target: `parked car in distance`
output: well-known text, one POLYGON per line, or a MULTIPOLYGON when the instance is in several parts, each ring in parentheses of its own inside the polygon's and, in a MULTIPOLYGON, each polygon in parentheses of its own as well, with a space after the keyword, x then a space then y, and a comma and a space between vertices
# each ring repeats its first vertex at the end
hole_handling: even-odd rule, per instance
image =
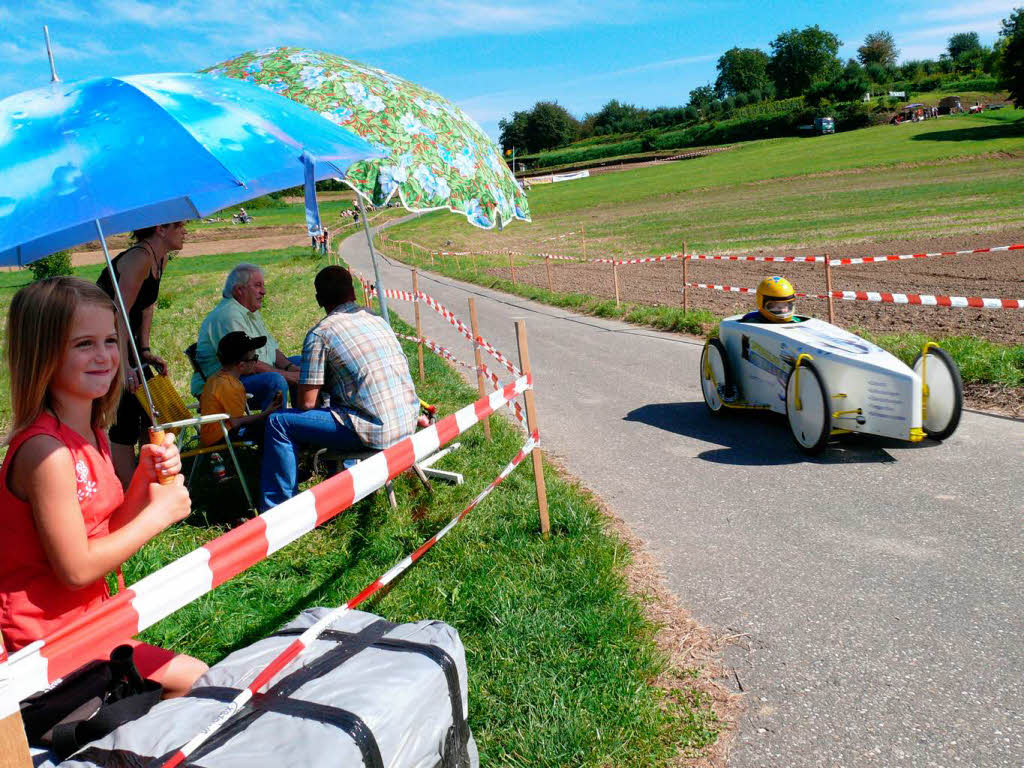
POLYGON ((798 129, 802 135, 822 135, 835 133, 835 120, 831 117, 819 117, 815 119, 813 124, 803 125, 799 126, 798 129))

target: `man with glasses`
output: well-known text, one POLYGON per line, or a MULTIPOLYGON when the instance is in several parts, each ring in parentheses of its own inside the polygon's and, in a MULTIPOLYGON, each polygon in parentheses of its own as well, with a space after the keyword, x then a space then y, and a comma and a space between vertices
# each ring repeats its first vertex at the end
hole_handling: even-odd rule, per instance
POLYGON ((257 351, 257 361, 244 372, 241 380, 246 392, 252 395, 252 407, 256 410, 265 410, 278 394, 285 398, 298 381, 300 356, 290 358, 284 354, 266 325, 260 312, 266 292, 263 272, 258 265, 243 263, 237 265, 228 275, 222 293, 222 299, 203 321, 198 334, 196 353, 196 362, 202 373, 193 374, 191 389, 193 395, 198 396, 203 389, 205 380, 213 376, 220 366, 217 351, 220 340, 230 332, 241 331, 251 338, 263 337, 266 343, 257 351))
MULTIPOLYGON (((224 413, 232 417, 224 424, 232 436, 262 442, 264 423, 266 416, 278 409, 283 403, 283 397, 279 392, 260 414, 248 414, 246 407, 246 391, 240 377, 252 372, 259 359, 257 353, 266 343, 267 339, 263 336, 251 338, 241 331, 234 331, 225 335, 218 344, 217 357, 222 367, 206 381, 200 399, 200 410, 202 415, 224 413)), ((205 447, 222 442, 223 436, 219 423, 212 422, 200 426, 200 440, 205 447)))

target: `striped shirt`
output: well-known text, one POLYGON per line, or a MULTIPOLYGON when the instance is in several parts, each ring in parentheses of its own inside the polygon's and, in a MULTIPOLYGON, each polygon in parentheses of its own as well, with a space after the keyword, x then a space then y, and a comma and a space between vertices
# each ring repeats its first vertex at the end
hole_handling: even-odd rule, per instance
POLYGON ((330 399, 329 406, 341 425, 353 430, 369 448, 385 448, 413 434, 418 416, 419 402, 410 374, 407 359, 394 334, 383 319, 351 302, 336 308, 308 332, 303 347, 299 383, 320 386, 330 399))

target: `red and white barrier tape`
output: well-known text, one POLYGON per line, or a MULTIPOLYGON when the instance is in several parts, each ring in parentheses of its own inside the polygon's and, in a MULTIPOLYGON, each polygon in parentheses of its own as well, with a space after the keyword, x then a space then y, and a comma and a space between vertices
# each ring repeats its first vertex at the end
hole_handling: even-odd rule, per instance
MULTIPOLYGON (((1003 309, 1024 309, 1024 299, 968 297, 860 291, 833 291, 830 296, 836 299, 913 305, 964 308, 1003 309)), ((821 299, 829 299, 829 294, 798 294, 796 296, 821 299)))
MULTIPOLYGON (((746 288, 727 285, 706 284, 693 282, 689 282, 684 285, 692 287, 730 292, 745 293, 756 293, 756 288, 746 288)), ((806 294, 798 294, 802 296, 806 294)))
POLYGON ((475 370, 475 366, 460 360, 448 349, 425 337, 419 337, 412 335, 400 334, 396 334, 399 338, 418 343, 422 343, 443 358, 448 360, 454 364, 467 368, 471 370, 475 370))
MULTIPOLYGON (((482 361, 480 367, 482 372, 492 383, 496 390, 500 389, 504 386, 499 379, 496 374, 490 371, 482 361)), ((522 406, 518 400, 512 401, 513 412, 517 420, 525 426, 527 425, 525 415, 522 406)))
POLYGON ((911 254, 861 257, 853 258, 836 258, 829 261, 830 266, 839 266, 916 259, 943 256, 965 255, 1024 250, 1024 244, 1016 244, 1012 245, 954 251, 911 254))
POLYGON ((666 255, 653 257, 645 257, 633 259, 621 260, 617 261, 617 265, 627 265, 649 263, 662 262, 676 260, 682 260, 686 257, 682 254, 670 254, 666 255))
MULTIPOLYGON (((929 306, 937 306, 961 308, 1009 309, 1024 309, 1024 299, 965 297, 861 291, 832 291, 831 298, 847 300, 929 306)), ((756 288, 745 288, 733 286, 696 283, 686 283, 690 287, 751 294, 756 294, 756 288)), ((828 299, 831 295, 825 294, 796 293, 799 298, 828 299)))
MULTIPOLYGON (((418 337, 411 335, 395 334, 400 338, 415 342, 422 342, 437 354, 455 364, 474 371, 476 370, 476 366, 458 359, 450 350, 425 337, 418 337)), ((481 362, 481 368, 483 373, 492 383, 496 389, 500 389, 504 386, 496 375, 492 372, 481 362)), ((522 407, 517 399, 512 404, 515 417, 524 424, 526 423, 522 407)))
POLYGON ((44 688, 91 660, 108 654, 114 647, 235 576, 345 510, 437 450, 532 387, 532 378, 524 375, 502 389, 480 399, 377 454, 303 492, 147 576, 50 635, 19 650, 10 656, 11 693, 19 701, 44 688))
MULTIPOLYGON (((420 298, 426 305, 443 317, 470 341, 474 341, 472 330, 467 326, 455 315, 437 300, 421 291, 420 298)), ((496 360, 500 363, 511 373, 516 376, 521 375, 520 371, 499 351, 483 338, 477 335, 475 341, 496 360)))
POLYGON ((689 259, 694 260, 748 261, 755 262, 811 263, 822 263, 826 260, 824 256, 750 256, 722 255, 690 254, 689 259))
POLYGON ((257 693, 301 655, 319 636, 348 612, 353 609, 404 573, 456 526, 498 486, 539 444, 539 435, 535 432, 496 478, 468 505, 439 531, 409 555, 367 586, 358 594, 346 603, 331 611, 304 631, 277 656, 256 675, 255 679, 218 713, 217 717, 204 729, 162 763, 162 768, 174 768, 180 765, 249 701, 257 693))

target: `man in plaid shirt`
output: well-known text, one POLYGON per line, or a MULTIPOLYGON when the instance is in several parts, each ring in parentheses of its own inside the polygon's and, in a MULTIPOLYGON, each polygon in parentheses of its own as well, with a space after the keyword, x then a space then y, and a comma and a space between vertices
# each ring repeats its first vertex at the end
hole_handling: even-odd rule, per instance
POLYGON ((261 479, 261 507, 266 510, 297 494, 297 445, 304 444, 342 450, 383 449, 413 434, 420 406, 404 352, 384 319, 356 305, 351 273, 339 266, 328 266, 319 272, 314 281, 317 302, 328 314, 308 332, 303 347, 296 408, 278 411, 267 417, 261 479), (317 407, 320 399, 326 401, 326 407, 317 407))

